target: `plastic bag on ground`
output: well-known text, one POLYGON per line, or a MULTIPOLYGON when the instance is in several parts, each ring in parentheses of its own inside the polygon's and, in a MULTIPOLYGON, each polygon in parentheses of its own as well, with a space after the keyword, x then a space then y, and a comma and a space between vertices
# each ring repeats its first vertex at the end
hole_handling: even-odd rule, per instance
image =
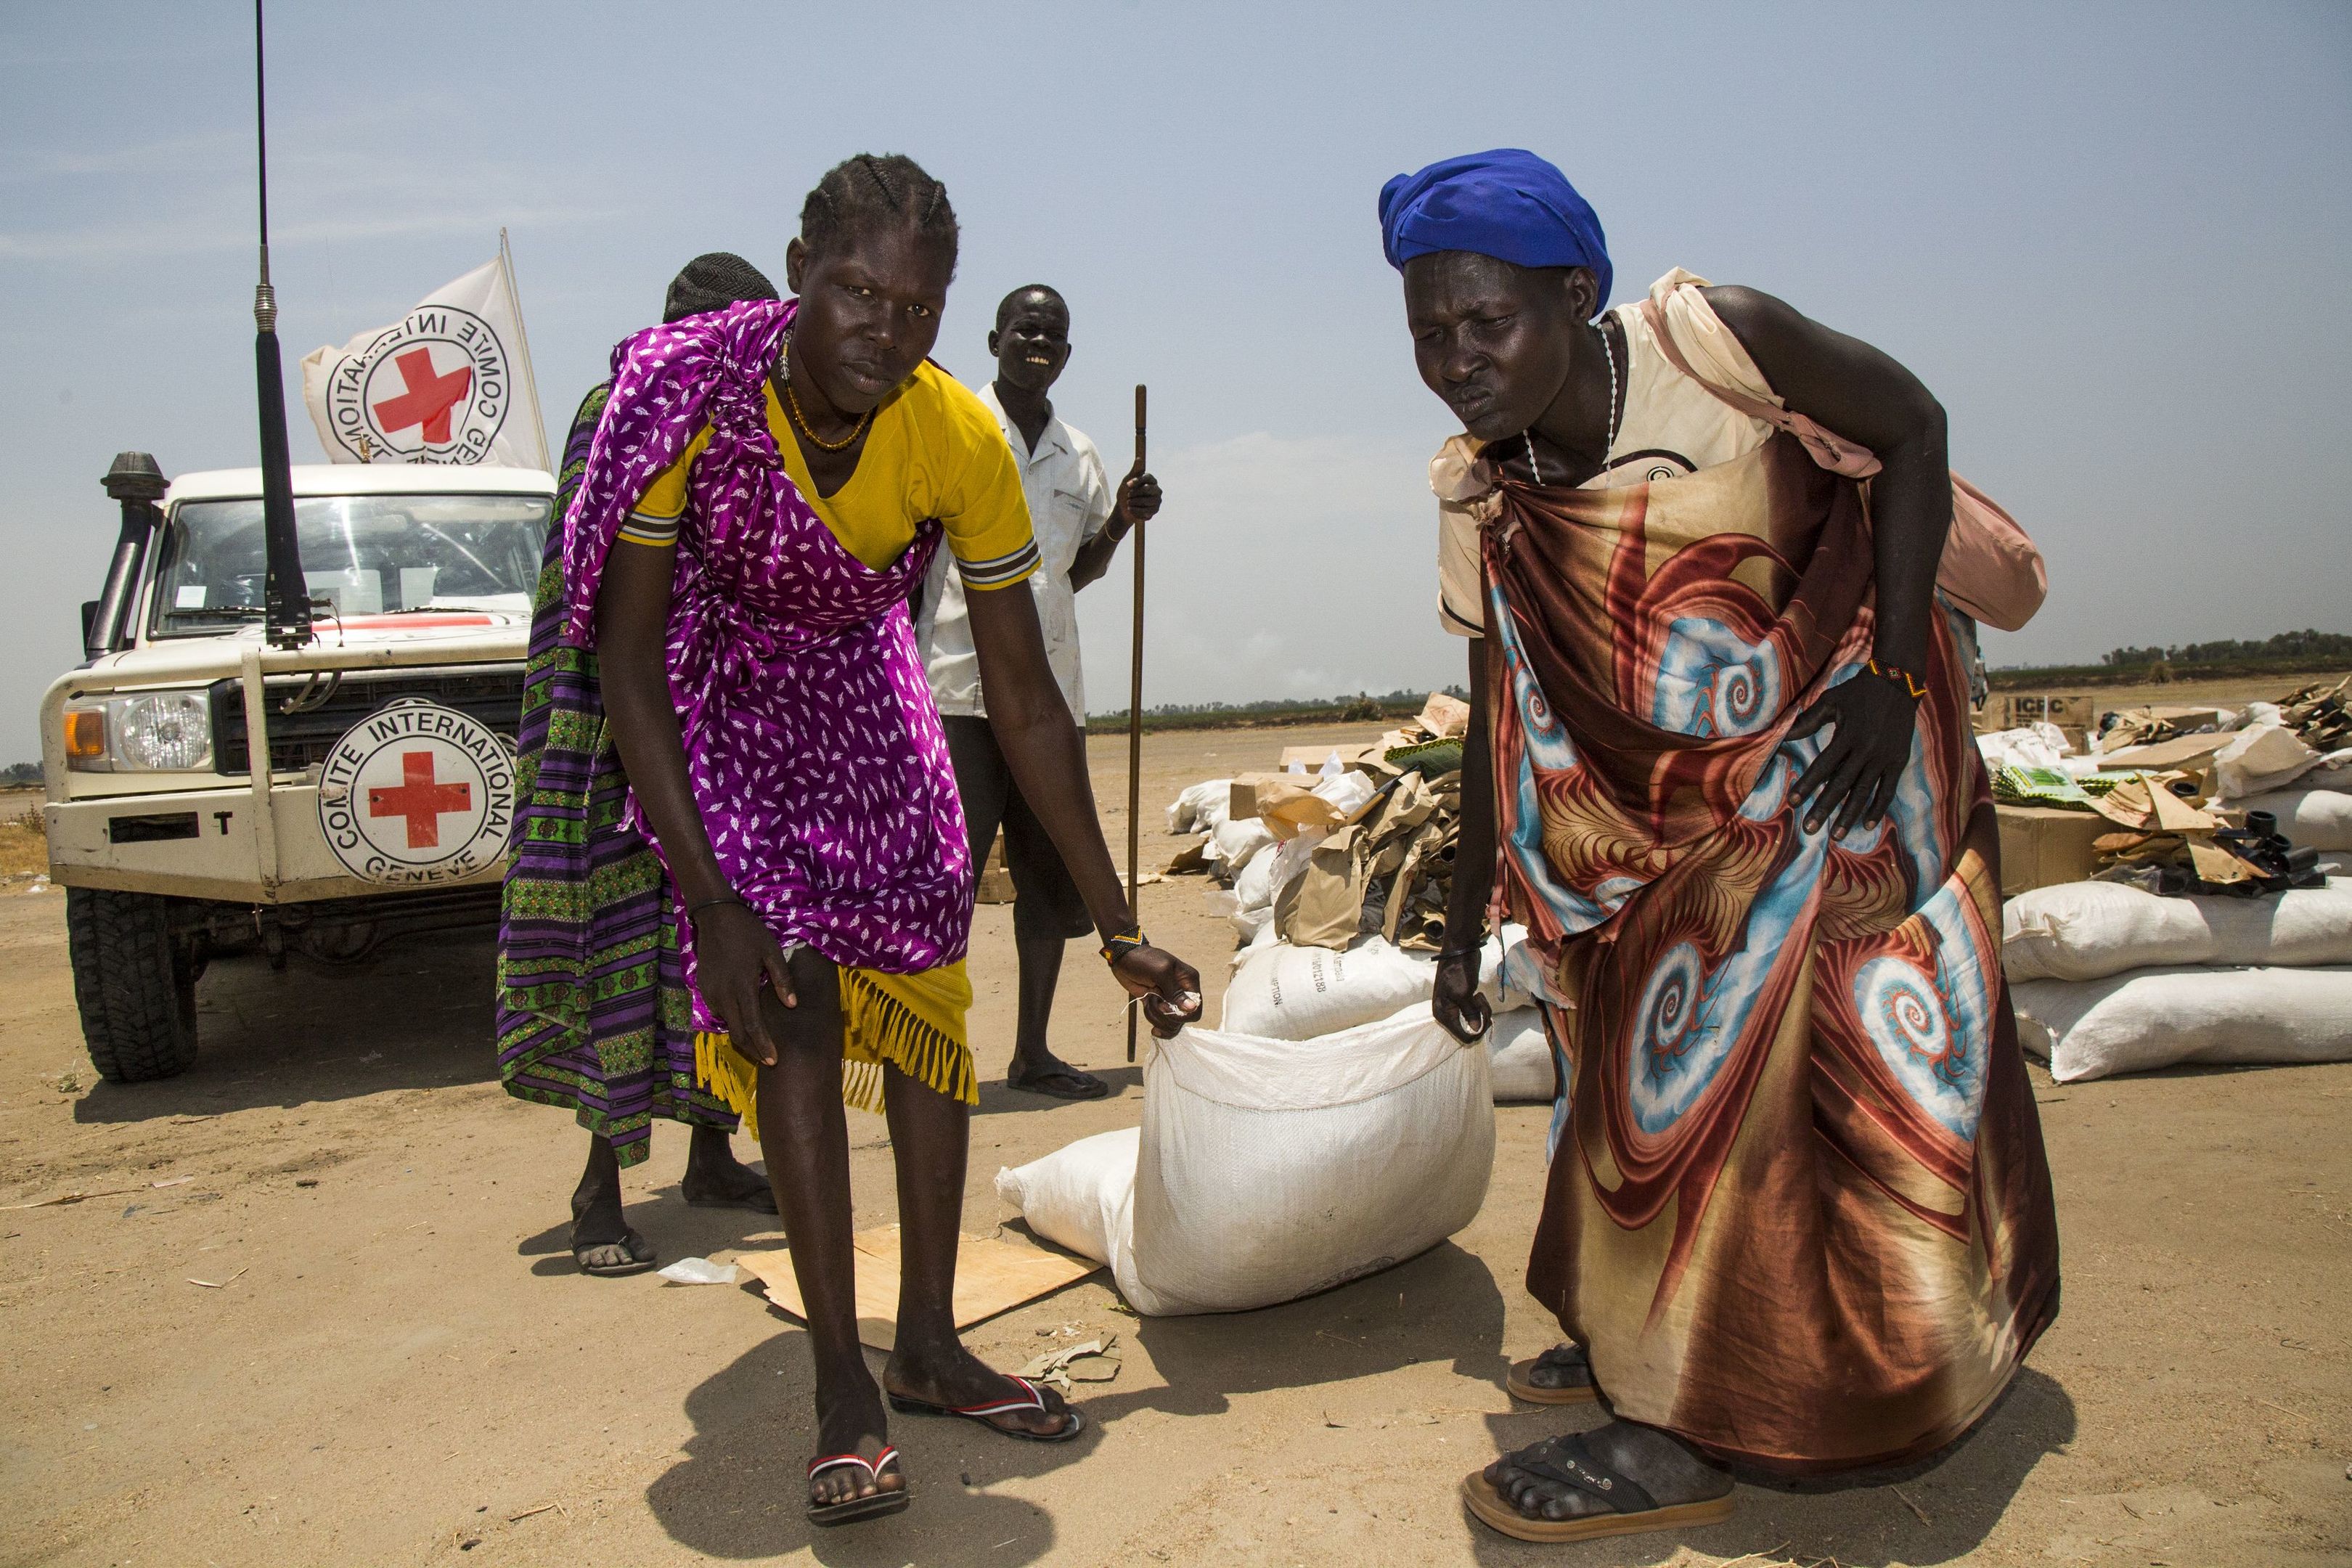
POLYGON ((1144 1122, 1138 1131, 1098 1135, 997 1177, 998 1191, 1040 1235, 1109 1265, 1121 1293, 1141 1313, 1159 1315, 1249 1310, 1312 1294, 1411 1258, 1443 1241, 1476 1217, 1493 1169, 1494 1125, 1486 1050, 1459 1046, 1420 1005, 1369 1025, 1307 1043, 1194 1029, 1157 1046, 1145 1071, 1144 1122))
POLYGON ((2003 912, 2002 967, 2012 982, 2042 979, 2087 981, 2141 968, 2186 964, 2306 966, 2352 963, 2352 888, 2293 889, 2273 897, 2160 897, 2129 885, 2093 881, 2039 888, 2007 900, 2003 912))
POLYGON ((1233 976, 1224 998, 1220 1027, 1233 1032, 1279 1039, 1307 1040, 1387 1017, 1433 995, 1435 963, 1414 958, 1378 937, 1369 937, 1342 951, 1275 943, 1255 955, 1233 976))
POLYGON ((1486 1041, 1493 1100, 1497 1104, 1554 1100, 1558 1089, 1556 1063, 1538 1007, 1526 1006, 1496 1014, 1486 1041))
POLYGON ((2066 1083, 2182 1064, 2305 1063, 2352 1059, 2352 966, 2317 968, 2154 968, 2089 982, 2033 980, 2011 987, 2020 1042, 2027 1053, 2048 1059, 2053 1079, 2066 1083))

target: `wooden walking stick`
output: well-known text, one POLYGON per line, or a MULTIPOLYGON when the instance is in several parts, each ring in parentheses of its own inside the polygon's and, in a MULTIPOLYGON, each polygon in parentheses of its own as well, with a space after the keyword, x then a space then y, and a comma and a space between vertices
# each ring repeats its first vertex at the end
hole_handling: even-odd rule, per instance
MULTIPOLYGON (((1145 522, 1139 520, 1133 526, 1133 605, 1129 731, 1128 828, 1128 881, 1131 911, 1137 911, 1139 901, 1139 878, 1140 756, 1142 736, 1141 708, 1145 615, 1145 522)), ((1128 479, 1137 479, 1146 471, 1147 392, 1141 384, 1135 390, 1135 458, 1128 479)), ((1129 1007, 1127 1019, 1127 1059, 1131 1065, 1137 1058, 1137 1009, 1129 1007)))

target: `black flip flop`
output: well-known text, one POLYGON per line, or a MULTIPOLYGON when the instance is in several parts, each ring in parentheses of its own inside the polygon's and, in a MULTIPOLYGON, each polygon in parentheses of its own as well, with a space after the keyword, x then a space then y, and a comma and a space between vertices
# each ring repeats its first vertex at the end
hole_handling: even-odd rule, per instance
POLYGON ((1734 1507, 1732 1495, 1662 1506, 1647 1489, 1596 1455, 1580 1435, 1547 1440, 1507 1458, 1513 1467, 1577 1490, 1607 1505, 1608 1510, 1559 1521, 1525 1515, 1480 1471, 1474 1471, 1461 1483, 1465 1507, 1479 1521, 1507 1536, 1533 1542, 1555 1543, 1709 1524, 1729 1518, 1734 1507))
POLYGON ((1009 1073, 1005 1081, 1009 1089, 1067 1101, 1087 1101, 1106 1098, 1110 1094, 1110 1087, 1106 1081, 1076 1068, 1062 1065, 1024 1079, 1018 1079, 1009 1073), (1067 1089, 1048 1087, 1057 1081, 1076 1086, 1067 1089))
POLYGON ((1034 1412, 1053 1415, 1038 1385, 1020 1376, 1008 1376, 1008 1380, 1024 1391, 1021 1396, 991 1400, 961 1407, 947 1407, 893 1393, 887 1394, 892 1409, 902 1413, 972 1420, 1002 1435, 1035 1442, 1058 1443, 1073 1440, 1087 1428, 1082 1412, 1066 1404, 1059 1413, 1068 1417, 1066 1426, 1055 1433, 1038 1433, 999 1424, 995 1418, 1034 1412))
POLYGON ((583 1274, 598 1278, 620 1278, 652 1270, 658 1263, 658 1253, 635 1227, 626 1227, 624 1237, 617 1241, 575 1244, 572 1250, 576 1263, 583 1274), (620 1245, 630 1253, 630 1261, 622 1264, 589 1265, 585 1254, 597 1248, 620 1245))
MULTIPOLYGON (((805 1515, 814 1525, 831 1527, 902 1512, 912 1500, 901 1470, 902 1487, 823 1505, 811 1502, 805 1515)), ((810 1462, 807 1474, 811 1482, 826 1470, 851 1465, 862 1468, 878 1483, 883 1468, 898 1464, 898 1451, 894 1446, 886 1446, 873 1461, 853 1453, 824 1457, 810 1462)))

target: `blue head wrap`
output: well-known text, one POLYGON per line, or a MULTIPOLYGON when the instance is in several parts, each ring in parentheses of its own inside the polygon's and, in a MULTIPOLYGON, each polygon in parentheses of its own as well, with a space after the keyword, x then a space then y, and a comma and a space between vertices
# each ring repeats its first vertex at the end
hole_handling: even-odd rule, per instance
POLYGON ((1528 268, 1586 267, 1593 272, 1598 288, 1596 309, 1608 299, 1613 275, 1601 226, 1591 207, 1554 164, 1523 149, 1500 149, 1442 160, 1409 175, 1400 174, 1383 185, 1379 204, 1386 259, 1400 270, 1415 257, 1444 250, 1472 251, 1528 268))

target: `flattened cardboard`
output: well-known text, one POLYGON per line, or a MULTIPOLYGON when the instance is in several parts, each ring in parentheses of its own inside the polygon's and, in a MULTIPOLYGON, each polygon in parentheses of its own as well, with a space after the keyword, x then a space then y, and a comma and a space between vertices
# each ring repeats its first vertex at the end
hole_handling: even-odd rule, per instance
POLYGON ((2102 770, 2135 769, 2153 772, 2192 768, 2205 762, 2235 737, 2228 731, 2189 735, 2101 754, 2099 761, 2102 770))
MULTIPOLYGON (((959 1331, 1043 1297, 1104 1267, 1099 1263, 1045 1247, 1010 1233, 992 1237, 961 1237, 952 1306, 959 1331)), ((891 1225, 856 1233, 853 1238, 859 1341, 866 1346, 885 1352, 894 1348, 899 1289, 899 1226, 891 1225)), ((769 1301, 804 1324, 806 1311, 787 1248, 741 1253, 733 1260, 762 1282, 769 1301)))

